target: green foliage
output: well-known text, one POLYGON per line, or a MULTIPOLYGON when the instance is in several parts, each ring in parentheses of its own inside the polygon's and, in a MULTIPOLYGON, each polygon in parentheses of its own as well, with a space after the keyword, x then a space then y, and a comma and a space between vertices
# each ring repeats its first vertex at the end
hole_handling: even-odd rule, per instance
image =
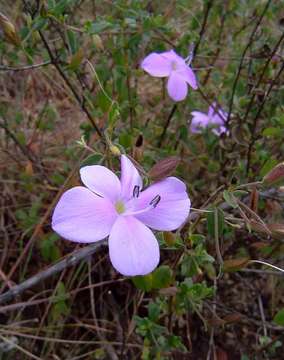
POLYGON ((200 311, 202 307, 202 302, 207 298, 213 296, 214 292, 213 288, 207 286, 205 282, 201 283, 193 283, 192 279, 186 278, 178 287, 178 291, 176 300, 177 304, 177 309, 182 312, 190 310, 191 311, 200 311))
POLYGON ((58 234, 53 233, 52 234, 48 234, 43 238, 41 239, 40 244, 40 248, 41 254, 45 261, 55 262, 56 261, 60 258, 61 254, 60 250, 56 243, 59 238, 58 234))
POLYGON ((274 316, 273 320, 276 324, 280 326, 284 326, 284 308, 280 310, 279 310, 275 316, 274 316))
POLYGON ((16 217, 19 223, 19 226, 25 233, 30 234, 35 226, 38 224, 40 217, 41 202, 40 199, 38 201, 33 203, 30 208, 23 210, 25 209, 20 209, 15 212, 16 217))
MULTIPOLYGON (((185 182, 193 205, 188 223, 170 234, 155 233, 161 245, 161 264, 153 273, 127 280, 128 291, 119 283, 109 290, 104 281, 117 281, 104 257, 96 253, 90 278, 101 285, 95 289, 94 305, 99 324, 93 329, 89 288, 69 298, 69 291, 89 285, 86 262, 63 273, 52 300, 29 306, 15 315, 9 312, 9 324, 24 322, 31 306, 33 319, 45 316, 38 335, 63 339, 74 336, 72 346, 42 341, 40 345, 23 340, 22 347, 41 358, 57 357, 68 358, 87 356, 97 359, 109 358, 107 342, 125 358, 130 358, 142 343, 141 359, 167 359, 183 357, 179 352, 186 352, 185 357, 205 358, 210 344, 204 344, 209 335, 205 329, 213 324, 217 358, 220 345, 225 348, 231 332, 229 320, 224 329, 213 321, 226 323, 224 309, 232 311, 241 294, 253 302, 248 292, 256 285, 254 274, 238 272, 248 266, 248 259, 261 258, 276 265, 283 253, 282 237, 247 231, 246 224, 257 219, 249 211, 241 214, 238 201, 242 201, 267 225, 283 224, 282 197, 275 187, 256 187, 256 203, 252 203, 252 187, 243 185, 260 180, 284 158, 283 72, 276 78, 282 65, 282 42, 273 56, 272 52, 283 31, 282 4, 278 1, 271 1, 254 35, 253 32, 266 3, 262 1, 188 1, 154 2, 134 0, 117 0, 109 2, 70 0, 42 0, 44 1, 4 2, 0 12, 6 12, 15 31, 13 39, 0 36, 1 65, 1 91, 0 106, 2 177, 1 219, 7 240, 2 246, 1 271, 7 275, 29 241, 33 231, 37 229, 36 241, 9 280, 13 284, 34 274, 74 250, 74 244, 60 240, 50 229, 51 204, 68 177, 70 187, 79 184, 78 167, 84 166, 101 164, 117 170, 119 151, 132 156, 142 167, 145 187, 150 183, 149 170, 159 161, 171 156, 179 157, 181 161, 174 174, 185 182), (196 45, 192 65, 198 77, 199 91, 190 90, 186 100, 177 104, 176 110, 169 122, 164 140, 160 141, 174 104, 167 94, 167 80, 150 76, 140 69, 141 60, 149 53, 175 49, 182 57, 188 57, 190 44, 196 45), (209 129, 194 135, 188 127, 193 110, 206 112, 213 101, 217 101, 231 115, 228 134, 217 136, 209 129), (217 242, 224 263, 217 278, 215 258, 217 242), (90 345, 95 352, 86 356, 88 344, 75 343, 81 339, 101 342, 90 345), (136 314, 136 336, 131 335, 132 313, 136 314), (210 303, 216 290, 216 315, 210 303), (100 138, 92 123, 101 130, 104 140, 100 138), (138 136, 143 136, 142 144, 137 145, 138 136), (101 330, 105 341, 97 334, 101 330)), ((237 353, 228 356, 245 359, 278 358, 282 339, 278 340, 272 326, 268 336, 261 336, 260 327, 246 323, 247 334, 255 334, 256 341, 242 344, 246 355, 239 354, 238 339, 230 339, 237 353)), ((272 320, 277 326, 284 326, 281 297, 277 296, 283 287, 282 277, 272 282, 273 306, 280 309, 272 320)), ((47 281, 23 295, 29 305, 29 296, 52 290, 52 282, 47 281)), ((243 312, 250 318, 256 316, 249 311, 255 304, 244 304, 243 312)), ((243 334, 243 319, 233 325, 237 334, 243 334)), ((30 328, 16 329, 33 335, 36 329, 30 328)))
POLYGON ((219 208, 214 207, 216 208, 210 208, 208 213, 207 214, 207 226, 208 234, 213 238, 215 238, 216 231, 219 236, 221 236, 222 235, 225 229, 224 214, 223 210, 219 208))
POLYGON ((186 253, 184 255, 181 265, 181 274, 185 277, 191 277, 198 274, 202 273, 202 272, 201 268, 204 267, 205 269, 208 264, 212 264, 214 262, 214 258, 210 255, 208 254, 206 250, 202 244, 198 244, 194 249, 190 250, 186 253))
POLYGON ((135 316, 135 320, 137 325, 136 332, 141 335, 144 339, 144 343, 142 359, 149 360, 153 358, 166 359, 162 354, 165 352, 171 351, 177 349, 183 351, 187 350, 184 346, 180 337, 169 333, 169 330, 164 326, 162 326, 157 323, 160 310, 160 304, 151 302, 148 307, 149 317, 142 318, 138 316, 135 316))
POLYGON ((58 321, 63 317, 68 315, 70 311, 70 307, 68 305, 68 301, 67 303, 68 296, 66 292, 65 286, 63 282, 59 282, 57 285, 56 291, 54 297, 52 306, 50 314, 50 320, 54 322, 58 321))
POLYGON ((132 278, 132 280, 136 287, 144 291, 148 291, 156 289, 160 289, 168 287, 171 283, 173 279, 173 276, 172 271, 169 266, 163 265, 153 271, 151 274, 143 276, 137 276, 132 278))

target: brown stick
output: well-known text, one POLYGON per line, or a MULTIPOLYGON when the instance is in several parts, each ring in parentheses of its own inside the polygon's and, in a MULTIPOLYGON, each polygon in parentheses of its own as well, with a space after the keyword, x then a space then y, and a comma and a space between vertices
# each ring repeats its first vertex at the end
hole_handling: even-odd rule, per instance
POLYGON ((87 260, 101 245, 105 244, 105 240, 102 240, 80 249, 75 251, 67 256, 62 260, 51 266, 45 270, 33 276, 20 284, 13 287, 8 291, 0 296, 0 304, 7 302, 11 300, 26 290, 30 288, 44 280, 54 275, 63 270, 76 264, 82 260, 87 260))

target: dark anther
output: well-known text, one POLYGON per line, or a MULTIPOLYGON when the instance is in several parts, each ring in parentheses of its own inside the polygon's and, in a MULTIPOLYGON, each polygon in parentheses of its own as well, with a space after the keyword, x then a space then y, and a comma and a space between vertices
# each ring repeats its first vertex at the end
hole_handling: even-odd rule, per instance
POLYGON ((150 205, 151 205, 155 208, 157 206, 161 199, 161 196, 159 195, 157 195, 151 200, 150 205))
POLYGON ((140 189, 138 185, 135 185, 133 191, 133 197, 138 198, 140 193, 140 189))

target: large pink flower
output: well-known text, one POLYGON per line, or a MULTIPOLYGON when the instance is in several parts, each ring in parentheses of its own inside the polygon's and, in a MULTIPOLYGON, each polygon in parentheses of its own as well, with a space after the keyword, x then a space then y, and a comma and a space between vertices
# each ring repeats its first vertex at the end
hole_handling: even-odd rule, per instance
POLYGON ((159 248, 157 240, 149 227, 155 230, 168 231, 177 229, 188 217, 190 209, 190 200, 187 195, 185 183, 174 177, 169 177, 148 187, 142 191, 142 180, 137 170, 127 156, 121 155, 121 175, 120 179, 106 167, 98 165, 86 166, 80 169, 81 180, 86 187, 78 186, 67 191, 63 194, 55 208, 52 218, 52 228, 62 237, 75 242, 84 243, 96 242, 109 236, 109 246, 110 258, 113 265, 121 274, 129 276, 144 275, 151 272, 159 263, 159 248))
POLYGON ((146 72, 155 77, 168 77, 167 88, 169 96, 175 101, 181 101, 185 99, 187 95, 188 89, 189 84, 193 89, 197 89, 197 82, 196 77, 193 71, 183 58, 178 55, 174 50, 170 50, 162 53, 151 53, 142 61, 141 66, 146 72))

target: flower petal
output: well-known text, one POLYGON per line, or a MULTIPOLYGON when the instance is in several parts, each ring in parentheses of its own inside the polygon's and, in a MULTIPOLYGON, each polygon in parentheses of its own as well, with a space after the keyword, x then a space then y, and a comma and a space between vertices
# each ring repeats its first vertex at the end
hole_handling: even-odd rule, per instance
POLYGON ((187 65, 185 64, 182 68, 178 70, 178 74, 194 89, 196 90, 198 88, 197 79, 195 74, 191 68, 187 65))
POLYGON ((134 216, 148 226, 154 229, 162 231, 169 231, 177 229, 185 221, 189 214, 191 204, 187 194, 185 184, 180 180, 174 177, 169 177, 152 185, 141 193, 135 204, 131 204, 133 210, 138 211, 147 208, 153 199, 160 195, 160 200, 154 209, 152 208, 146 212, 134 216))
POLYGON ((120 196, 121 191, 121 187, 120 182, 118 178, 112 171, 107 168, 103 166, 97 165, 90 166, 85 166, 80 169, 80 174, 82 182, 86 186, 92 191, 101 196, 107 198, 112 201, 115 202, 120 196))
POLYGON ((198 133, 202 131, 202 127, 203 128, 207 127, 210 119, 209 119, 208 115, 202 112, 196 111, 191 112, 191 114, 193 117, 190 124, 190 128, 191 132, 196 133, 198 133))
POLYGON ((211 106, 210 104, 208 111, 208 115, 211 121, 209 122, 216 124, 223 125, 226 120, 228 116, 228 113, 226 112, 220 107, 218 105, 216 102, 213 102, 211 106))
POLYGON ((169 96, 175 101, 181 101, 185 99, 187 95, 187 91, 188 91, 186 82, 177 72, 173 71, 168 79, 167 88, 169 96))
POLYGON ((122 217, 121 215, 117 220, 113 226, 109 238, 109 249, 111 262, 117 271, 124 275, 129 276, 146 275, 155 269, 159 262, 159 245, 152 231, 139 221, 131 216, 122 217))
POLYGON ((169 76, 171 69, 171 64, 169 60, 161 55, 162 54, 155 53, 151 53, 142 61, 141 65, 142 69, 148 73, 152 76, 159 77, 164 77, 169 76))
POLYGON ((219 136, 224 133, 228 134, 228 130, 227 129, 225 126, 219 126, 217 127, 212 129, 213 133, 218 136, 219 136))
POLYGON ((143 183, 138 171, 131 161, 129 160, 127 156, 123 155, 121 157, 121 191, 122 199, 127 201, 128 200, 133 197, 133 191, 135 186, 138 186, 141 191, 143 184, 143 183))
POLYGON ((173 50, 169 50, 171 51, 167 51, 160 54, 162 56, 170 61, 170 64, 174 63, 173 62, 177 64, 179 68, 185 66, 186 64, 184 59, 180 56, 173 50))
POLYGON ((109 235, 111 229, 118 215, 117 214, 112 204, 109 200, 98 196, 88 189, 84 187, 78 186, 66 191, 62 196, 56 206, 52 218, 52 229, 64 238, 75 242, 84 243, 91 243, 102 239, 109 235))
POLYGON ((211 117, 215 114, 213 113, 216 113, 216 110, 214 110, 218 107, 217 106, 216 102, 214 102, 209 106, 208 111, 208 116, 211 117))

